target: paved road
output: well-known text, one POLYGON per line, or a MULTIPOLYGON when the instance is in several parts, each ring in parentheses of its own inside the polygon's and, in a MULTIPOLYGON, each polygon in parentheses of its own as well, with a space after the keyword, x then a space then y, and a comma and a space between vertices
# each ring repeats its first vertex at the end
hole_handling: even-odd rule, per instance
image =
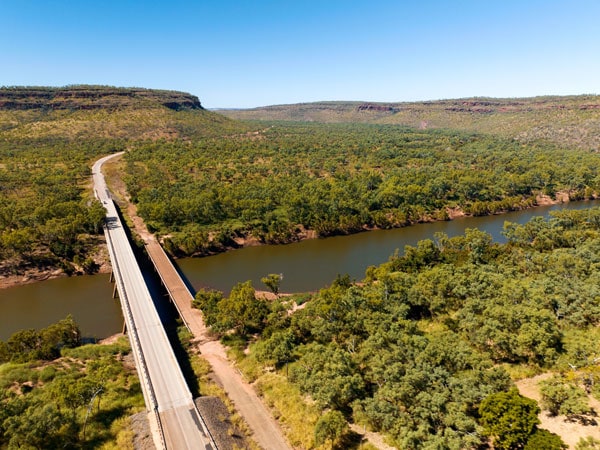
POLYGON ((195 344, 202 355, 211 365, 214 377, 218 383, 222 385, 228 396, 233 402, 237 410, 252 430, 254 439, 263 449, 272 450, 290 450, 282 431, 277 422, 250 385, 242 379, 240 372, 228 360, 225 349, 219 341, 214 339, 207 330, 200 310, 192 307, 193 296, 164 250, 154 236, 148 232, 142 220, 133 213, 132 218, 136 230, 144 241, 146 250, 152 261, 180 315, 182 320, 195 337, 195 344))
POLYGON ((129 241, 121 223, 101 171, 101 165, 115 154, 96 161, 92 170, 96 195, 107 210, 106 221, 106 230, 107 242, 119 293, 140 378, 148 411, 152 414, 156 411, 162 435, 154 438, 158 448, 177 449, 216 449, 204 423, 195 405, 191 394, 180 369, 134 255, 129 241))
POLYGON ((226 352, 219 341, 205 341, 207 331, 200 311, 192 306, 193 297, 181 278, 179 274, 160 245, 154 238, 150 237, 145 240, 146 249, 171 297, 177 308, 182 319, 188 328, 199 341, 199 348, 203 357, 210 363, 215 377, 222 385, 238 411, 246 421, 253 432, 255 439, 263 449, 274 450, 290 450, 290 446, 286 442, 282 432, 271 415, 252 388, 244 382, 238 371, 227 361, 226 352))

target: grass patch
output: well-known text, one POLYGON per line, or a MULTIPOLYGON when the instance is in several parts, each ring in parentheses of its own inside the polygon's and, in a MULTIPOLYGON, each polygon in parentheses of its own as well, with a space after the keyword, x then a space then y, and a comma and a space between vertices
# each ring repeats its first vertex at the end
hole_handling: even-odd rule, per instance
POLYGON ((297 387, 290 384, 285 376, 273 373, 267 373, 260 377, 256 383, 256 388, 263 397, 266 403, 275 413, 293 447, 310 448, 314 448, 314 427, 321 414, 320 409, 314 405, 310 405, 305 402, 305 398, 297 387))
POLYGON ((132 425, 129 417, 125 417, 114 421, 110 428, 112 434, 116 436, 114 442, 106 443, 100 447, 100 450, 134 450, 134 433, 131 428, 132 425))
POLYGON ((133 449, 133 433, 130 428, 128 417, 134 413, 144 409, 144 400, 135 369, 123 359, 123 354, 129 351, 128 341, 124 338, 111 345, 90 344, 77 348, 63 350, 63 357, 51 362, 39 361, 25 364, 7 363, 0 366, 0 388, 4 391, 0 398, 0 448, 11 448, 22 444, 21 437, 26 433, 31 439, 31 414, 38 414, 46 420, 63 423, 61 427, 49 427, 40 431, 42 440, 48 448, 54 448, 54 441, 80 448, 133 449), (10 413, 13 426, 3 421, 10 413), (7 425, 19 431, 14 435, 7 425))
POLYGON ((7 363, 0 365, 0 389, 6 389, 16 383, 23 383, 29 381, 37 382, 38 378, 38 373, 30 368, 30 364, 7 363))
POLYGON ((523 364, 502 364, 502 366, 510 376, 513 381, 517 381, 522 379, 529 378, 533 377, 542 373, 544 371, 536 366, 529 365, 523 364))
POLYGON ((131 350, 129 341, 127 337, 121 335, 115 343, 106 345, 91 344, 69 349, 63 349, 61 353, 63 357, 67 357, 84 360, 96 359, 105 356, 122 354, 123 355, 128 354, 131 350))

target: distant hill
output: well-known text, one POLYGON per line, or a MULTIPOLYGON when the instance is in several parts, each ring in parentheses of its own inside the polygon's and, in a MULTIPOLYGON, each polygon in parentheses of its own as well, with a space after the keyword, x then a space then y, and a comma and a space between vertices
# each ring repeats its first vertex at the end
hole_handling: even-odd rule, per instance
POLYGON ((600 150, 600 96, 583 95, 579 96, 557 96, 503 99, 491 98, 471 98, 434 101, 391 103, 361 102, 321 102, 271 106, 239 110, 218 110, 222 114, 235 119, 252 120, 280 121, 321 122, 325 123, 348 122, 396 124, 419 128, 441 128, 465 130, 511 137, 524 142, 536 140, 547 140, 563 145, 596 150, 600 150))
POLYGON ((161 105, 173 110, 190 109, 202 109, 201 103, 197 97, 187 93, 175 91, 145 89, 141 88, 118 88, 114 87, 77 85, 57 88, 53 87, 0 87, 0 109, 15 109, 19 110, 34 109, 110 109, 126 107, 146 107, 154 105, 161 105))
POLYGON ((21 139, 57 139, 78 140, 99 139, 149 140, 202 137, 246 131, 246 126, 217 113, 205 110, 196 96, 184 92, 135 88, 78 85, 62 87, 0 87, 0 138, 9 141, 21 139))
MULTIPOLYGON (((99 252, 104 214, 102 206, 92 200, 93 192, 90 188, 90 167, 95 159, 120 150, 144 152, 154 148, 192 147, 199 142, 246 135, 250 129, 248 125, 204 109, 196 96, 184 92, 99 86, 69 86, 61 88, 45 87, 0 87, 0 287, 21 283, 25 279, 43 279, 61 270, 67 274, 94 272, 105 263, 105 253, 99 252)), ((114 169, 113 178, 119 179, 120 167, 114 169)))

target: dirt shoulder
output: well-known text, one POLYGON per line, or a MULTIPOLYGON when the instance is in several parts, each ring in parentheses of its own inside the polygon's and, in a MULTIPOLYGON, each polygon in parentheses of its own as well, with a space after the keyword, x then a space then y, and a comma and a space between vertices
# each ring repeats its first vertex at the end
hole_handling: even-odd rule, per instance
MULTIPOLYGON (((194 336, 193 345, 200 355, 208 361, 212 369, 213 379, 222 387, 252 431, 254 439, 261 447, 271 450, 288 450, 289 447, 277 422, 250 385, 243 380, 239 372, 228 358, 223 345, 209 332, 204 323, 201 311, 192 307, 193 298, 154 236, 147 234, 147 230, 140 229, 140 235, 145 236, 144 241, 146 249, 179 311, 181 317, 194 336)), ((143 222, 133 220, 134 224, 143 226, 143 222)))
MULTIPOLYGON (((600 440, 600 428, 596 425, 584 425, 579 422, 570 420, 565 416, 558 416, 554 417, 548 416, 546 412, 542 411, 538 416, 541 422, 539 427, 547 430, 560 436, 570 449, 574 449, 579 440, 589 436, 600 440)), ((535 400, 539 403, 541 396, 538 383, 551 377, 552 373, 545 373, 534 377, 520 380, 515 383, 521 395, 535 400)), ((600 402, 590 396, 589 399, 590 406, 596 411, 600 411, 600 402)))

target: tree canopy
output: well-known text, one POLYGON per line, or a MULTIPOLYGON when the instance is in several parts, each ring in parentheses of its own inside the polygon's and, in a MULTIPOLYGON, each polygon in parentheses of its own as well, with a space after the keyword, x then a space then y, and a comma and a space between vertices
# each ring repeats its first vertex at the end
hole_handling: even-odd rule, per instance
POLYGON ((123 362, 130 350, 126 338, 122 338, 112 345, 91 344, 80 346, 78 333, 71 319, 67 319, 38 332, 35 342, 48 344, 32 348, 18 343, 29 342, 34 330, 26 332, 28 340, 23 340, 23 333, 14 334, 8 341, 13 346, 9 355, 10 362, 0 361, 0 447, 12 449, 59 449, 94 448, 117 441, 120 433, 126 435, 127 417, 136 412, 144 409, 144 402, 137 375, 132 366, 123 362), (46 354, 43 349, 52 349, 46 354))
MULTIPOLYGON (((534 448, 545 443, 551 448, 562 448, 560 440, 537 429, 538 404, 518 395, 505 367, 516 365, 541 370, 566 366, 568 362, 592 369, 598 356, 595 330, 600 320, 597 310, 600 237, 600 208, 555 212, 548 218, 521 225, 507 223, 505 228, 509 241, 505 244, 494 244, 486 233, 468 229, 464 236, 448 237, 442 233, 392 256, 386 263, 368 269, 365 278, 359 284, 342 275, 309 299, 303 307, 291 313, 292 305, 284 296, 267 304, 257 336, 245 335, 251 343, 249 354, 238 353, 252 369, 251 377, 277 370, 322 412, 337 411, 349 421, 355 421, 386 434, 399 448, 478 448, 492 435, 497 448, 534 448)), ((586 413, 581 401, 581 387, 574 390, 561 380, 544 388, 547 403, 578 417, 586 413)), ((198 305, 208 311, 207 319, 226 310, 236 310, 211 293, 200 293, 198 305)), ((591 370, 585 386, 592 390, 600 378, 591 370)), ((247 286, 236 289, 233 299, 240 300, 240 292, 250 292, 247 286)), ((232 321, 225 329, 240 330, 232 321)))
POLYGON ((537 416, 540 410, 535 401, 521 396, 515 387, 507 392, 500 392, 492 394, 483 400, 479 406, 480 420, 486 432, 493 437, 494 447, 500 449, 512 449, 521 448, 526 444, 540 422, 537 416))
POLYGON ((546 142, 534 142, 524 145, 509 139, 444 130, 419 130, 396 126, 349 124, 272 123, 268 128, 264 128, 252 135, 143 144, 127 154, 126 178, 128 189, 142 216, 152 229, 168 237, 168 249, 176 254, 208 254, 237 246, 240 238, 252 238, 265 243, 283 243, 295 241, 308 233, 324 236, 353 233, 366 229, 398 227, 421 221, 447 219, 449 212, 458 208, 470 215, 483 215, 533 206, 539 194, 555 195, 558 191, 567 192, 574 199, 588 198, 599 190, 600 163, 592 152, 561 148, 546 142))

